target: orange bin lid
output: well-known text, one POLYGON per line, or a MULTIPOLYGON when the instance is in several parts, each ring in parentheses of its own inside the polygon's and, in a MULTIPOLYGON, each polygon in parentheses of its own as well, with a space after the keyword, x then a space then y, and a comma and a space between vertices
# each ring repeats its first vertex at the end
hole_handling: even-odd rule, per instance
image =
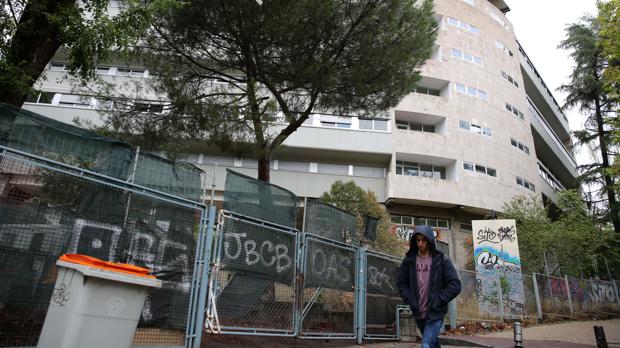
POLYGON ((109 262, 90 256, 79 254, 64 254, 58 259, 66 262, 78 264, 109 271, 130 274, 136 276, 150 278, 155 278, 157 277, 147 274, 151 271, 149 269, 129 264, 109 262))

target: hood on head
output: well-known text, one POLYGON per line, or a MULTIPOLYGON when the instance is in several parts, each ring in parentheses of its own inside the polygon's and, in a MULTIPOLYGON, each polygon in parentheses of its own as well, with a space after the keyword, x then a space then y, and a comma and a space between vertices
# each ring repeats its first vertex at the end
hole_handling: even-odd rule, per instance
POLYGON ((435 239, 434 232, 430 226, 426 225, 418 225, 414 227, 414 231, 412 235, 411 235, 409 251, 407 253, 408 256, 416 255, 418 251, 417 245, 415 241, 415 235, 420 234, 424 236, 429 242, 429 247, 431 252, 436 250, 436 243, 435 239))

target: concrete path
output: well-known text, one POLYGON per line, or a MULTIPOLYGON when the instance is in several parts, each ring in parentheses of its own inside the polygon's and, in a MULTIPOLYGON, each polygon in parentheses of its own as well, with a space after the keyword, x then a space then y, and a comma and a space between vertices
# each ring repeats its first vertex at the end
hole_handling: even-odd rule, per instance
MULTIPOLYGON (((610 348, 616 347, 620 348, 620 319, 599 321, 574 321, 562 323, 533 326, 523 329, 524 347, 533 348, 583 348, 596 346, 593 329, 594 325, 603 326, 610 348), (611 345, 615 342, 619 345, 611 345)), ((222 335, 203 335, 202 347, 217 348, 239 348, 243 347, 262 348, 309 347, 323 347, 360 348, 351 340, 314 340, 290 338, 222 335)), ((514 347, 513 334, 512 330, 501 332, 472 336, 453 336, 444 338, 445 342, 441 347, 485 347, 508 348, 514 347)), ((371 342, 365 341, 363 345, 374 348, 416 348, 420 345, 411 341, 393 342, 371 342)), ((411 339, 409 336, 403 339, 411 339)))

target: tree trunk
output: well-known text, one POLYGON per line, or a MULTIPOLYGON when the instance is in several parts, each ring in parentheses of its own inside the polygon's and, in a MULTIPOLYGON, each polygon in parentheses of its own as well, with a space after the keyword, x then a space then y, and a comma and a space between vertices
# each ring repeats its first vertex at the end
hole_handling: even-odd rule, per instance
POLYGON ((258 160, 258 179, 264 182, 269 183, 270 181, 270 155, 262 155, 258 160))
POLYGON ((618 203, 616 200, 616 195, 613 180, 609 173, 606 172, 610 167, 608 155, 608 147, 604 132, 604 123, 601 110, 600 102, 599 102, 598 97, 595 101, 595 111, 598 133, 598 140, 599 140, 602 162, 603 175, 605 182, 605 189, 607 194, 609 209, 613 226, 615 232, 620 233, 620 220, 618 203))
POLYGON ((50 60, 54 55, 59 47, 64 44, 61 27, 58 23, 62 21, 53 21, 51 17, 59 15, 65 9, 75 6, 75 0, 40 0, 36 1, 32 0, 28 2, 19 20, 17 29, 4 58, 6 66, 0 69, 0 73, 4 78, 0 79, 0 101, 20 107, 26 99, 29 91, 41 74, 50 60))

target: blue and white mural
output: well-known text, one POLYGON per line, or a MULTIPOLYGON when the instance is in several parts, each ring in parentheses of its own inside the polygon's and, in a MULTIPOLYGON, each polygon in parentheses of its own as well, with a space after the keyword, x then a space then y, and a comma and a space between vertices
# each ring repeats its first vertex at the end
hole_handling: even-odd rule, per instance
POLYGON ((526 314, 523 285, 516 227, 514 220, 472 220, 474 255, 474 260, 477 273, 477 292, 480 311, 493 315, 503 314, 504 317, 518 317, 526 314))

